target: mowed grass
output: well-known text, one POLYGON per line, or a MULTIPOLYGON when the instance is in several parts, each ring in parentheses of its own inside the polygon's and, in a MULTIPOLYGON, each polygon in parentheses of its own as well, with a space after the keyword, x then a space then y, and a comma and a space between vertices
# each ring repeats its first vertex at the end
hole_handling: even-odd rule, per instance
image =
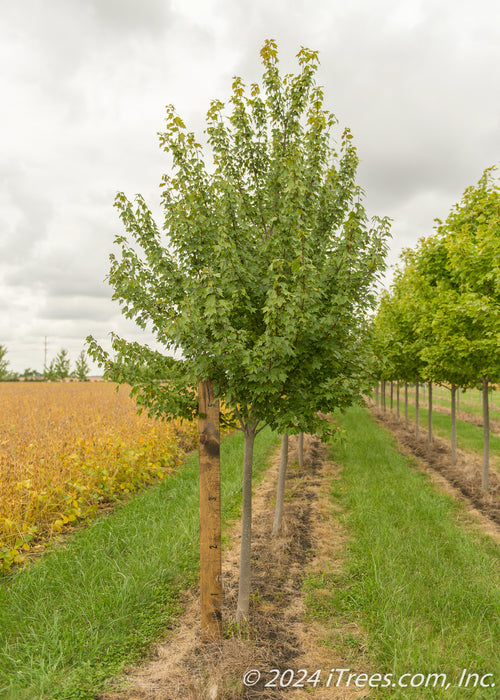
MULTIPOLYGON (((477 453, 482 455, 483 449, 484 441, 483 427, 471 424, 471 423, 457 419, 457 444, 459 448, 477 453)), ((434 410, 432 414, 433 433, 451 442, 451 416, 434 410)), ((498 460, 500 459, 500 435, 490 432, 490 456, 498 460)), ((428 423, 428 408, 419 407, 419 425, 427 431, 428 423)), ((412 405, 408 405, 408 415, 411 422, 409 426, 410 431, 414 429, 415 413, 415 407, 412 405)))
MULTIPOLYGON (((412 698, 444 697, 459 700, 466 698, 497 698, 500 685, 500 546, 467 524, 464 508, 449 497, 437 492, 426 475, 412 468, 412 461, 399 454, 389 433, 378 426, 366 410, 356 407, 336 419, 347 435, 346 443, 332 446, 332 458, 343 466, 341 479, 333 484, 332 498, 340 502, 344 508, 342 518, 349 536, 345 575, 340 581, 332 575, 330 610, 332 619, 338 618, 339 610, 347 621, 358 620, 367 632, 369 654, 378 673, 393 673, 396 680, 402 674, 446 673, 450 687, 388 688, 372 692, 383 697, 412 698), (465 688, 455 687, 464 669, 481 676, 491 673, 498 688, 465 688)), ((326 607, 323 600, 322 615, 324 620, 326 607)))
MULTIPOLYGON (((460 390, 458 394, 458 410, 473 414, 482 417, 482 392, 476 389, 469 389, 464 391, 460 390)), ((433 385, 433 402, 435 406, 451 409, 451 391, 445 387, 437 385, 433 385)), ((500 420, 500 391, 497 389, 489 392, 490 420, 500 420)), ((424 392, 421 385, 419 392, 421 406, 427 407, 428 395, 427 385, 424 392)), ((411 402, 414 403, 415 397, 414 387, 409 387, 408 395, 411 402)), ((388 408, 390 399, 390 388, 386 387, 386 403, 388 408)), ((400 401, 402 405, 404 395, 404 386, 400 384, 400 401)), ((396 394, 396 390, 394 387, 393 399, 395 406, 396 394)))
MULTIPOLYGON (((64 700, 94 698, 110 676, 120 672, 124 665, 138 660, 147 648, 171 626, 180 611, 179 597, 181 592, 196 582, 199 568, 198 489, 198 461, 196 455, 158 486, 151 487, 105 517, 100 518, 24 569, 12 573, 0 580, 0 697, 10 700, 64 700)), ((224 522, 237 515, 241 498, 241 481, 243 442, 241 433, 234 433, 223 442, 221 453, 222 488, 222 513, 224 522)), ((263 473, 266 458, 277 444, 280 438, 267 430, 258 435, 255 448, 255 478, 263 473)))

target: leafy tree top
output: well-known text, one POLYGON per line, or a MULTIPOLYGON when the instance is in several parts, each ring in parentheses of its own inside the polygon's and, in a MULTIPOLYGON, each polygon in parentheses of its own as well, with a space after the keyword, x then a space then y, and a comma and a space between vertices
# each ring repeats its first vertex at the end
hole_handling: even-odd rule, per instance
POLYGON ((337 119, 323 107, 323 92, 314 79, 318 64, 317 52, 302 48, 298 55, 300 73, 280 77, 275 41, 266 41, 261 53, 264 70, 262 85, 252 84, 248 90, 239 77, 234 80, 228 105, 213 100, 207 115, 207 136, 213 163, 207 167, 200 144, 171 106, 167 107, 166 127, 159 141, 172 160, 172 173, 163 177, 164 234, 157 226, 141 196, 133 204, 121 192, 115 200, 127 234, 116 238, 122 256, 112 256, 109 280, 125 314, 144 327, 150 323, 160 343, 179 360, 114 337, 114 360, 91 340, 91 349, 96 359, 106 365, 110 378, 131 382, 144 405, 161 415, 190 415, 195 409, 191 387, 200 379, 212 379, 218 394, 238 411, 243 422, 262 421, 276 426, 295 424, 297 428, 316 428, 318 406, 327 409, 346 401, 347 388, 361 373, 361 350, 355 341, 363 327, 365 310, 373 304, 373 285, 384 266, 388 225, 387 219, 368 221, 361 201, 362 193, 355 181, 358 158, 349 129, 344 131, 335 149, 330 136, 337 119))
MULTIPOLYGON (((466 189, 461 201, 454 206, 445 222, 437 220, 436 233, 430 237, 421 239, 415 249, 404 251, 403 266, 390 297, 381 304, 377 320, 379 330, 385 318, 387 328, 379 337, 406 338, 401 344, 401 355, 393 364, 400 370, 402 357, 418 354, 413 360, 415 367, 420 364, 422 374, 429 379, 448 382, 461 386, 474 385, 482 376, 496 382, 500 377, 500 191, 492 167, 484 172, 477 185, 466 189), (403 298, 404 321, 394 313, 403 298), (392 310, 391 323, 387 323, 386 305, 392 310)), ((397 356, 397 342, 389 349, 385 346, 385 358, 397 356)))
POLYGON ((6 358, 8 350, 5 345, 0 345, 0 380, 6 380, 10 375, 8 368, 9 361, 6 358))

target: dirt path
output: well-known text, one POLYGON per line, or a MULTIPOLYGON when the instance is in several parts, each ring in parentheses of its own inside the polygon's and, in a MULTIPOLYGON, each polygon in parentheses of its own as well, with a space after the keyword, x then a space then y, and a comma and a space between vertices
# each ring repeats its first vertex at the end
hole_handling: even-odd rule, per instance
POLYGON ((421 427, 418 441, 411 427, 410 431, 405 429, 404 424, 388 411, 384 412, 372 406, 371 411, 380 423, 391 430, 401 451, 417 458, 420 467, 428 472, 435 483, 441 488, 465 503, 469 511, 479 523, 481 529, 500 541, 500 476, 494 468, 490 468, 490 486, 489 493, 483 493, 481 485, 482 457, 462 450, 457 450, 457 465, 451 465, 451 446, 445 439, 433 437, 433 447, 429 446, 427 431, 421 427))
MULTIPOLYGON (((255 492, 253 504, 253 546, 251 620, 250 628, 239 635, 232 621, 236 607, 240 537, 237 523, 231 529, 231 546, 223 554, 224 616, 225 638, 219 643, 201 644, 199 632, 199 604, 197 591, 188 592, 184 614, 167 640, 157 648, 150 660, 127 675, 127 689, 102 695, 100 700, 227 700, 282 697, 285 692, 298 700, 312 697, 321 700, 332 697, 332 688, 306 686, 302 689, 265 687, 265 683, 271 680, 270 669, 322 671, 323 685, 330 669, 359 667, 369 674, 370 665, 365 653, 362 630, 340 617, 327 627, 307 620, 302 583, 304 574, 325 571, 341 573, 345 539, 339 519, 332 516, 332 504, 328 496, 329 485, 339 469, 328 461, 325 447, 315 438, 305 438, 305 465, 301 470, 296 462, 296 442, 290 441, 290 462, 284 511, 284 526, 282 536, 271 538, 279 455, 275 455, 270 468, 255 492), (262 671, 262 680, 250 689, 243 686, 242 677, 250 668, 262 671), (349 650, 341 645, 342 638, 350 638, 349 650)), ((367 691, 350 687, 333 690, 335 698, 343 700, 369 698, 367 691)))

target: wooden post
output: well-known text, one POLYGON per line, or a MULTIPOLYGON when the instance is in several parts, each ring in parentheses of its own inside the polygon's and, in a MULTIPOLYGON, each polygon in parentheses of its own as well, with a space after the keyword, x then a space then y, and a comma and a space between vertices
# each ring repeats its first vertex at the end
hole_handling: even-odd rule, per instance
POLYGON ((214 400, 213 385, 208 381, 199 382, 198 393, 199 417, 198 421, 199 439, 199 495, 200 517, 200 592, 201 614, 201 637, 203 642, 222 639, 222 582, 221 559, 221 511, 220 488, 220 447, 219 402, 214 400))

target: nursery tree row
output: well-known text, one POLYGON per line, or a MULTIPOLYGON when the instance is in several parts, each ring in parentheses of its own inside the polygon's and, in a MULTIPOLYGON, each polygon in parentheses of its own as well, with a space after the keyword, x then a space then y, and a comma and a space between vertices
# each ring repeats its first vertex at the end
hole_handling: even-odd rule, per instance
MULTIPOLYGON (((482 484, 484 491, 488 489, 489 439, 488 388, 500 382, 500 191, 494 167, 485 171, 477 184, 466 189, 460 202, 453 206, 446 221, 436 220, 435 234, 421 240, 415 249, 404 251, 391 288, 383 294, 372 328, 373 345, 378 361, 379 380, 398 380, 417 384, 416 404, 418 425, 418 383, 427 381, 432 392, 432 382, 448 385, 451 391, 452 423, 452 457, 456 460, 456 397, 458 388, 481 387, 483 396, 484 448, 482 484)), ((432 393, 430 393, 430 413, 432 409, 432 393)))

